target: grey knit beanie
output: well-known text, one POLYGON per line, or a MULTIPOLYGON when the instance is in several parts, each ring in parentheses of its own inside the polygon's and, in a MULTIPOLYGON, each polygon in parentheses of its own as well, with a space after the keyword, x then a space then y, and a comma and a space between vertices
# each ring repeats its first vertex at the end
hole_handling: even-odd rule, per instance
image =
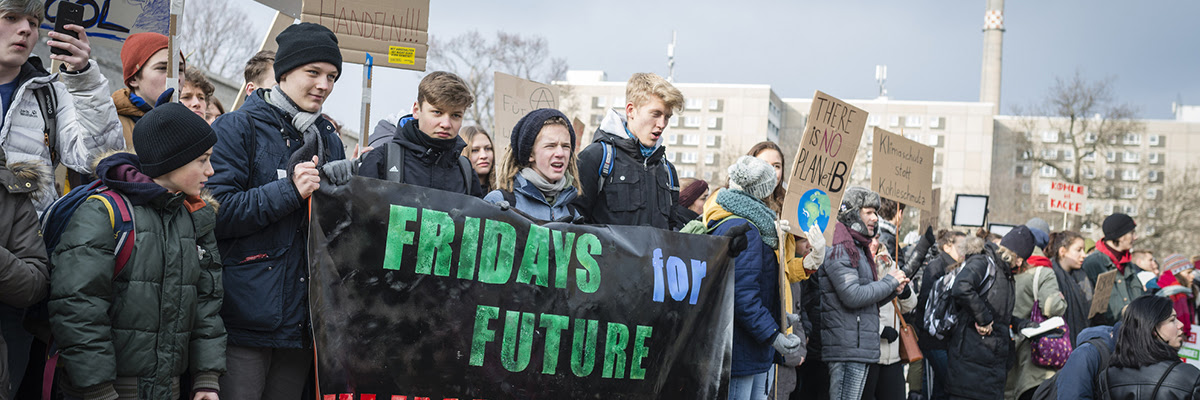
POLYGON ((763 160, 750 156, 741 156, 727 170, 731 188, 741 190, 758 199, 764 199, 771 195, 776 185, 775 172, 773 167, 763 160))

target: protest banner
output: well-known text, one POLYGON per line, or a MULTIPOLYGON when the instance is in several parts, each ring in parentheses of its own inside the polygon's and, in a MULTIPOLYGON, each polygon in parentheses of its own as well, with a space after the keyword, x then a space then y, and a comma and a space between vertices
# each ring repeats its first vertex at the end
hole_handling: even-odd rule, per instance
POLYGON ((822 92, 816 90, 802 138, 792 165, 788 188, 781 217, 792 221, 793 225, 806 232, 813 226, 818 226, 825 236, 828 243, 832 243, 833 227, 844 191, 848 186, 850 169, 853 164, 866 124, 867 112, 822 92))
POLYGON ((125 40, 131 34, 145 32, 155 32, 170 36, 171 1, 167 0, 118 1, 110 0, 47 0, 44 4, 45 17, 39 27, 51 32, 54 28, 59 1, 64 1, 78 4, 84 7, 83 26, 86 30, 91 46, 104 46, 119 51, 125 40))
POLYGON ((732 348, 733 267, 724 237, 685 234, 639 226, 593 226, 558 223, 536 224, 514 212, 469 196, 355 176, 346 186, 312 194, 309 247, 309 295, 314 334, 320 398, 408 398, 511 399, 515 398, 726 399, 732 348))
POLYGON ((936 232, 938 230, 938 226, 940 210, 940 204, 941 188, 932 189, 930 196, 931 199, 930 203, 931 205, 929 210, 922 210, 920 214, 919 227, 919 232, 924 232, 926 228, 932 228, 932 230, 936 232))
POLYGON ((1048 209, 1051 211, 1056 211, 1079 216, 1085 215, 1085 207, 1088 194, 1088 188, 1082 185, 1057 181, 1049 181, 1050 186, 1048 202, 1048 209))
POLYGON ((301 8, 300 21, 321 24, 334 32, 338 39, 344 62, 366 64, 368 53, 373 57, 374 66, 424 71, 428 46, 429 0, 304 0, 301 8))
MULTIPOLYGON (((494 101, 493 146, 496 159, 502 159, 509 144, 513 128, 520 119, 533 110, 543 108, 558 108, 560 96, 559 87, 524 79, 511 75, 495 71, 494 80, 494 101)), ((577 141, 577 148, 586 147, 585 143, 577 141)), ((576 129, 576 136, 581 133, 576 129)))
POLYGON ((909 206, 918 208, 924 211, 930 211, 933 206, 932 181, 934 154, 933 148, 877 127, 874 127, 873 151, 871 179, 871 189, 881 196, 909 206))

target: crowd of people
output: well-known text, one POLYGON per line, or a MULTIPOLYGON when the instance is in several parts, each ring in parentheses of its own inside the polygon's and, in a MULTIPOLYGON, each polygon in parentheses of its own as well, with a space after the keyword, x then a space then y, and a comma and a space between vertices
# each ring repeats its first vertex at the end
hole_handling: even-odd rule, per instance
POLYGON ((475 100, 464 81, 450 72, 432 72, 421 79, 411 111, 381 119, 364 147, 347 154, 334 121, 321 111, 343 70, 337 36, 319 24, 299 23, 281 31, 276 52, 261 52, 247 62, 243 105, 227 113, 203 74, 181 62, 178 101, 168 87, 168 38, 151 32, 130 35, 121 51, 124 87, 110 94, 82 27, 69 25, 80 37, 48 32, 60 70, 50 72, 32 51, 44 14, 41 0, 0 0, 0 32, 16 43, 0 49, 0 119, 0 195, 0 212, 9 227, 0 231, 0 399, 35 397, 45 387, 63 399, 295 399, 312 395, 312 333, 308 306, 307 201, 314 192, 336 188, 357 175, 478 197, 536 221, 640 226, 727 237, 735 272, 729 399, 1200 399, 1200 369, 1181 363, 1177 354, 1197 315, 1193 274, 1200 261, 1175 253, 1158 260, 1153 253, 1136 249, 1136 223, 1127 215, 1113 214, 1102 222, 1103 239, 1093 242, 1076 231, 1055 231, 1037 217, 1001 236, 930 227, 907 243, 901 239, 905 205, 858 186, 845 190, 828 242, 819 226, 796 226, 781 214, 785 195, 783 151, 773 142, 758 143, 728 166, 726 183, 680 178, 661 139, 671 117, 684 106, 683 93, 657 74, 636 73, 627 81, 625 106, 608 110, 590 143, 581 143, 569 117, 554 109, 534 109, 515 124, 503 155, 495 153, 492 134, 464 124, 464 112, 475 100), (1107 308, 1092 315, 1093 297, 1108 294, 1107 308), (65 182, 56 181, 51 171, 60 165, 70 170, 65 182))

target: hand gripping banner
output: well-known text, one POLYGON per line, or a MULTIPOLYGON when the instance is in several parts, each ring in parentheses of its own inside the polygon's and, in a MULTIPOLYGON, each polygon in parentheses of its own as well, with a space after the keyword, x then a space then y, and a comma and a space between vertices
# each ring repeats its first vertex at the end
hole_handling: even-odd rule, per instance
POLYGON ((384 400, 391 399, 723 399, 727 397, 732 341, 733 270, 724 238, 676 233, 647 227, 538 223, 475 198, 426 188, 356 177, 346 186, 312 194, 310 230, 310 309, 314 328, 319 388, 322 399, 384 400))

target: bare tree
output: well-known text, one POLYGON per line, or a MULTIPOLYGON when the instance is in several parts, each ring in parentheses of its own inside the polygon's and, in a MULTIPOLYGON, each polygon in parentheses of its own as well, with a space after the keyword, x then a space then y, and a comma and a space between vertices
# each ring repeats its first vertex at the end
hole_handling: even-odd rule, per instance
POLYGON ((1164 186, 1159 190, 1156 198, 1144 198, 1137 204, 1143 218, 1138 221, 1141 226, 1153 227, 1144 230, 1139 227, 1138 247, 1144 247, 1152 249, 1163 256, 1172 253, 1183 253, 1186 257, 1200 253, 1200 207, 1195 206, 1196 199, 1200 199, 1200 187, 1195 184, 1200 181, 1200 169, 1195 164, 1185 168, 1167 171, 1164 186))
POLYGON ((492 126, 494 108, 493 77, 497 71, 527 79, 546 83, 564 78, 567 67, 565 59, 550 57, 548 40, 540 36, 528 36, 498 32, 495 38, 489 39, 475 30, 444 40, 431 36, 428 57, 429 70, 439 70, 453 72, 464 80, 476 100, 466 112, 465 118, 480 126, 492 126))
POLYGON ((189 66, 199 67, 214 74, 227 78, 237 80, 243 71, 245 63, 257 48, 258 40, 250 28, 251 22, 243 10, 228 0, 205 0, 203 1, 188 1, 185 6, 180 32, 181 48, 187 56, 189 66))
MULTIPOLYGON (((1117 145, 1128 134, 1140 134, 1144 129, 1144 124, 1136 118, 1138 109, 1131 104, 1118 102, 1113 92, 1112 78, 1095 81, 1086 80, 1078 71, 1069 78, 1058 77, 1042 103, 1024 107, 1014 107, 1015 114, 1019 116, 1018 124, 1024 132, 1014 136, 1021 159, 1035 166, 1052 168, 1057 178, 1067 182, 1089 186, 1089 200, 1113 200, 1118 196, 1114 183, 1119 177, 1098 173, 1095 160, 1117 145)), ((1105 214, 1098 211, 1082 219, 1082 224, 1099 224, 1105 214)))

